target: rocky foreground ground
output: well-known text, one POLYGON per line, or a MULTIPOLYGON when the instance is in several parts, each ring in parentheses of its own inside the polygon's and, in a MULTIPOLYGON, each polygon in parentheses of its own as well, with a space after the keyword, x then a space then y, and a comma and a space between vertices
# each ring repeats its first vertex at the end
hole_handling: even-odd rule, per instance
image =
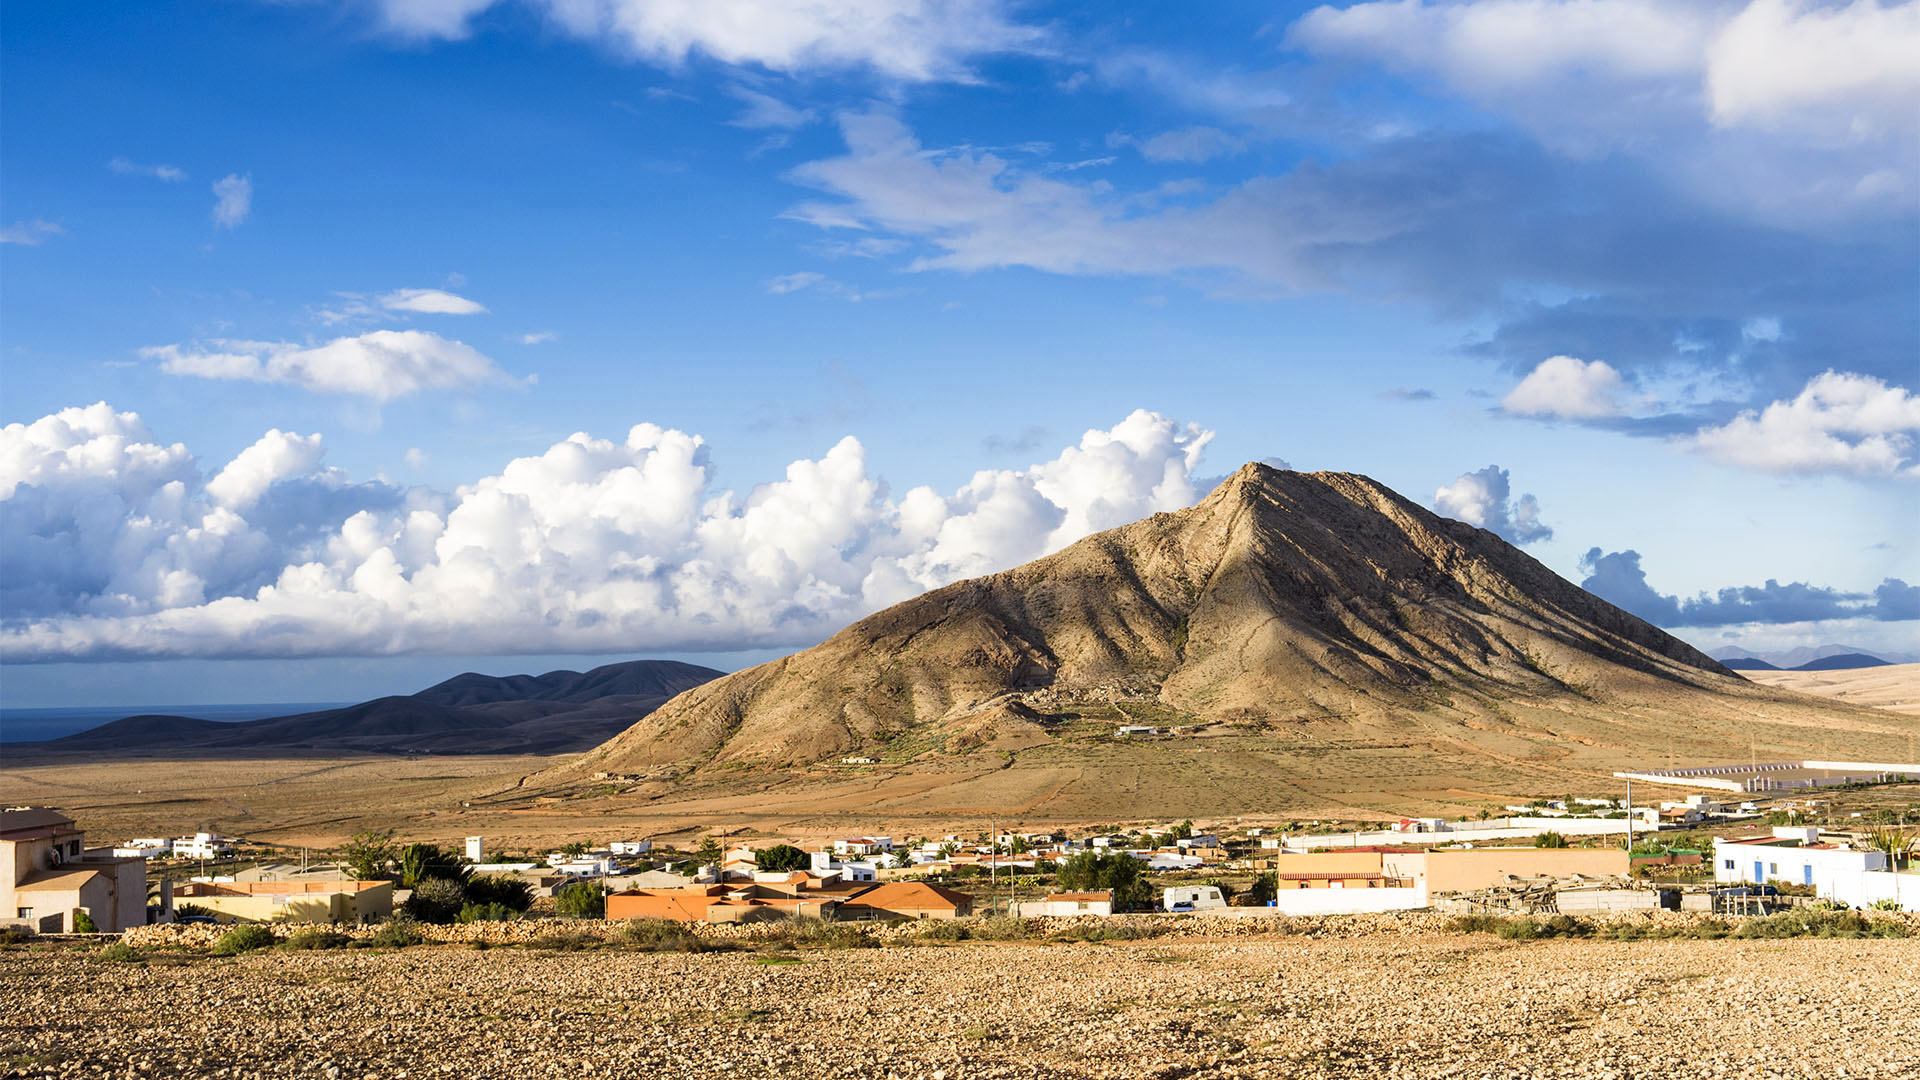
POLYGON ((1086 1077, 1608 1077, 1920 1077, 1920 939, 1505 940, 1414 925, 1364 934, 1287 933, 1095 943, 977 942, 858 949, 655 953, 604 947, 572 952, 435 943, 402 950, 262 951, 229 958, 151 950, 143 963, 115 963, 73 948, 29 946, 0 951, 0 1060, 7 1076, 434 1078, 918 1077, 934 1079, 1086 1077))

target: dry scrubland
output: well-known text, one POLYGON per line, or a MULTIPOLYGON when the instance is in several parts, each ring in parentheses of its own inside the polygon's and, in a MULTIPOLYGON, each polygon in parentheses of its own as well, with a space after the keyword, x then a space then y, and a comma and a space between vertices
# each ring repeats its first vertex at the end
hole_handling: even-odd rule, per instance
POLYGON ((22 947, 0 953, 0 1055, 10 1076, 407 1077, 539 1078, 764 1076, 972 1078, 1159 1077, 1902 1077, 1920 1074, 1920 940, 1512 940, 1444 932, 1427 917, 1295 921, 1294 932, 1098 943, 985 942, 867 949, 653 953, 609 948, 570 952, 437 945, 397 951, 259 952, 228 959, 153 953, 145 964, 115 963, 72 951, 22 947))
POLYGON ((1920 663, 1819 672, 1755 671, 1742 673, 1751 681, 1759 684, 1876 708, 1920 716, 1920 663))

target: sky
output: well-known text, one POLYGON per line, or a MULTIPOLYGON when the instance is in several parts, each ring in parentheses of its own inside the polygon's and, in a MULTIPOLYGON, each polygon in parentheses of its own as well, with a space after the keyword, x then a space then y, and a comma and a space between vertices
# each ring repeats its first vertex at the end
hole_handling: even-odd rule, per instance
POLYGON ((414 690, 462 670, 535 671, 656 655, 733 668, 815 643, 854 619, 930 587, 1030 560, 1094 531, 1190 504, 1245 461, 1366 473, 1431 509, 1496 531, 1563 576, 1707 649, 1847 644, 1920 659, 1920 47, 1920 1, 1491 0, 1161 5, 945 0, 242 0, 96 5, 16 0, 0 40, 0 703, 11 707, 340 700, 414 690))

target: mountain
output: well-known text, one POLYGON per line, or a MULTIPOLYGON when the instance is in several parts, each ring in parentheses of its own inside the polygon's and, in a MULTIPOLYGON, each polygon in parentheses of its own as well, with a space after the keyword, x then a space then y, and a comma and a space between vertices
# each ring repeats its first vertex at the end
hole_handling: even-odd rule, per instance
MULTIPOLYGON (((1044 764, 1070 786, 1097 784, 1118 723, 1173 725, 1196 734, 1244 736, 1242 743, 1208 743, 1203 738, 1178 745, 1269 756, 1260 767, 1281 782, 1308 768, 1301 756, 1385 746, 1415 769, 1438 760, 1625 758, 1678 737, 1732 751, 1762 733, 1782 744, 1802 738, 1803 708, 1845 708, 1750 685, 1704 653, 1564 580, 1490 532, 1438 516, 1364 476, 1244 467, 1198 504, 1085 538, 1039 561, 991 576, 951 584, 862 620, 811 649, 703 685, 673 700, 581 759, 560 765, 538 779, 562 786, 596 770, 683 776, 690 770, 798 767, 848 756, 937 765, 945 756, 992 755, 1044 764)), ((1843 716, 1844 723, 1886 724, 1884 717, 1843 716)))
POLYGON ((128 751, 259 752, 263 751, 492 754, 511 753, 551 754, 581 751, 622 730, 675 695, 723 675, 716 670, 678 662, 641 660, 598 667, 586 673, 567 671, 497 677, 466 673, 410 696, 383 697, 344 708, 234 723, 223 723, 182 716, 134 716, 47 743, 10 745, 9 751, 82 751, 95 754, 128 751))
POLYGON ((1727 668, 1737 671, 1772 671, 1781 670, 1777 666, 1760 659, 1748 656, 1721 657, 1721 663, 1727 668))
POLYGON ((1790 669, 1796 671, 1829 671, 1888 666, 1892 666, 1889 662, 1871 654, 1857 653, 1844 653, 1827 656, 1807 662, 1790 669))
MULTIPOLYGON (((1848 658, 1845 666, 1873 666, 1874 662, 1895 664, 1920 661, 1920 654, 1885 655, 1862 648, 1837 644, 1816 647, 1802 646, 1787 650, 1768 653, 1756 653, 1740 646, 1728 646, 1713 650, 1710 655, 1723 662, 1744 659, 1761 660, 1777 670, 1828 670, 1810 665, 1840 657, 1848 658), (1854 658, 1863 658, 1871 663, 1861 664, 1854 658)), ((1762 669, 1740 668, 1746 670, 1768 670, 1762 669)))

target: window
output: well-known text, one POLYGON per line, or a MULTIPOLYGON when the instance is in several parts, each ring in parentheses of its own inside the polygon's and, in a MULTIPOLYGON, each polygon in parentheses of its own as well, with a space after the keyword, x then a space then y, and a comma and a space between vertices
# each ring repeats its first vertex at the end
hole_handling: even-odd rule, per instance
POLYGON ((1724 860, 1724 868, 1728 870, 1734 870, 1736 865, 1735 860, 1731 859, 1724 860))
POLYGON ((1778 863, 1768 863, 1768 873, 1771 875, 1777 875, 1778 871, 1778 863))
POLYGON ((34 912, 31 907, 21 907, 17 909, 17 918, 24 919, 29 919, 33 917, 34 912))

